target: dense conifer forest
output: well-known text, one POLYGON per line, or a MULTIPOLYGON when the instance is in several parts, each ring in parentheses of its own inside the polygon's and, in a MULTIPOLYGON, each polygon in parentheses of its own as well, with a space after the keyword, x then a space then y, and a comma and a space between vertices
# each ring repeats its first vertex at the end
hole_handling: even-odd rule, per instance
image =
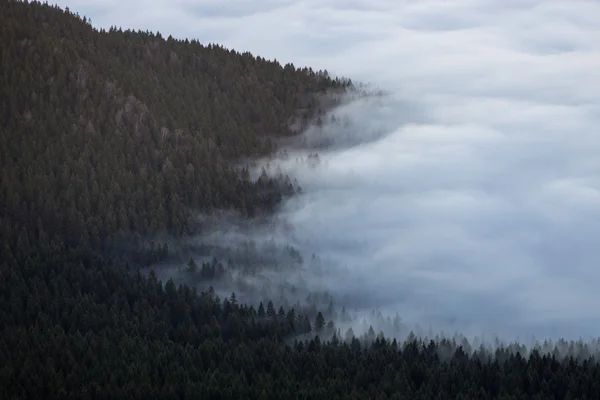
MULTIPOLYGON (((149 263, 169 256, 166 243, 153 243, 149 251, 123 252, 118 245, 125 241, 133 247, 152 236, 184 237, 199 229, 193 213, 233 210, 248 218, 269 214, 286 196, 293 196, 298 187, 285 176, 252 178, 243 161, 274 153, 281 138, 290 138, 337 104, 336 96, 352 89, 351 80, 330 77, 327 72, 287 65, 195 40, 178 40, 155 33, 119 29, 98 30, 76 13, 43 3, 0 0, 0 398, 5 399, 148 399, 269 399, 385 399, 489 399, 600 399, 600 371, 593 348, 581 343, 561 343, 549 351, 527 350, 518 345, 490 350, 470 348, 470 344, 450 339, 425 340, 412 336, 402 343, 372 330, 359 337, 336 328, 330 309, 306 311, 265 299, 257 307, 239 302, 235 292, 226 297, 158 278, 156 272, 142 273, 149 263)), ((198 264, 192 258, 186 267, 201 280, 215 280, 225 273, 226 260, 198 264)))

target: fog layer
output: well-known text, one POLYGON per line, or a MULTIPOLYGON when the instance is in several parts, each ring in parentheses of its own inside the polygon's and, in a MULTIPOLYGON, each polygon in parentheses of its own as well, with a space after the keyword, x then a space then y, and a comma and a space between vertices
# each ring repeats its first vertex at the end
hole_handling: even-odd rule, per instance
POLYGON ((365 309, 376 307, 399 313, 405 320, 439 329, 475 333, 488 332, 507 337, 599 336, 600 223, 600 2, 577 0, 333 1, 259 1, 243 7, 236 2, 157 2, 140 14, 126 11, 138 2, 94 2, 94 10, 79 0, 71 3, 100 25, 119 23, 126 27, 156 30, 179 37, 198 38, 299 65, 308 65, 369 83, 389 95, 355 102, 333 113, 345 122, 332 122, 329 115, 323 128, 304 133, 307 138, 330 137, 336 142, 332 148, 319 150, 320 164, 310 167, 294 160, 308 154, 291 150, 289 162, 270 162, 296 178, 305 191, 283 205, 279 218, 294 228, 261 230, 261 237, 296 246, 303 255, 319 254, 324 275, 304 272, 303 278, 328 288, 354 306, 365 309))
POLYGON ((336 267, 327 280, 338 296, 352 298, 365 307, 377 307, 399 313, 408 322, 467 333, 493 332, 505 337, 597 336, 600 332, 599 281, 600 250, 597 241, 600 236, 600 39, 596 16, 600 18, 600 5, 592 2, 427 2, 379 3, 367 11, 331 16, 331 26, 323 22, 323 32, 339 32, 340 36, 364 32, 363 36, 343 51, 323 58, 338 71, 373 82, 392 95, 362 101, 335 112, 346 124, 333 124, 308 132, 309 138, 321 135, 337 138, 338 148, 319 152, 320 164, 315 168, 296 163, 294 155, 280 167, 299 181, 305 193, 284 205, 280 215, 294 227, 295 244, 306 253, 316 252, 325 263, 336 267))

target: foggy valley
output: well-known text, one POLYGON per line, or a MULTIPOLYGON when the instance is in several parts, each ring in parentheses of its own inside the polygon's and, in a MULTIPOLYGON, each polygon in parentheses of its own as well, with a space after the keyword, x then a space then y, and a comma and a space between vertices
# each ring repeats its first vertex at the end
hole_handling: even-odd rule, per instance
POLYGON ((7 0, 0 4, 0 322, 0 398, 269 399, 600 398, 600 310, 597 306, 600 281, 600 130, 600 3, 594 0, 362 0, 158 1, 60 0, 58 5, 29 1, 7 0))
MULTIPOLYGON (((377 309, 392 316, 398 313, 409 326, 419 326, 438 332, 461 332, 468 336, 495 335, 507 340, 538 338, 591 338, 598 335, 600 312, 595 305, 600 255, 596 243, 600 205, 597 126, 600 122, 600 74, 599 31, 589 16, 599 10, 589 2, 579 2, 579 9, 560 2, 529 2, 531 13, 523 13, 524 4, 456 1, 431 5, 426 2, 388 4, 386 9, 371 10, 354 26, 355 11, 325 14, 318 23, 305 13, 294 18, 317 23, 304 40, 314 45, 314 52, 288 53, 282 41, 294 41, 296 36, 286 31, 276 40, 248 43, 238 36, 225 42, 311 65, 328 66, 336 73, 366 82, 384 95, 354 96, 310 126, 295 143, 286 143, 286 155, 260 162, 253 175, 256 179, 264 167, 270 174, 283 173, 297 181, 303 191, 284 202, 269 226, 241 229, 234 224, 221 225, 209 237, 195 238, 200 243, 220 243, 237 251, 244 242, 254 242, 259 247, 294 247, 302 257, 301 267, 281 258, 284 269, 267 267, 269 285, 291 284, 331 294, 339 306, 363 311, 377 309), (336 30, 338 47, 320 55, 318 34, 336 30), (548 31, 549 25, 562 27, 561 33, 548 31), (318 266, 310 262, 312 254, 318 256, 318 266), (305 161, 317 153, 318 163, 305 161)), ((231 17, 231 21, 250 23, 261 16, 231 17)))

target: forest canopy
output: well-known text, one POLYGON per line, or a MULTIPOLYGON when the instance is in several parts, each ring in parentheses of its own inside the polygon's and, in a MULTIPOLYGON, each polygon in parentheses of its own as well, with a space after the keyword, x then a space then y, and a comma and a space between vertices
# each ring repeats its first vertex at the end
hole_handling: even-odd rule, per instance
POLYGON ((248 216, 271 210, 293 187, 284 178, 250 181, 246 170, 240 171, 235 162, 242 158, 263 156, 275 151, 276 139, 296 134, 289 128, 295 119, 307 121, 323 111, 320 99, 326 91, 346 89, 350 82, 329 77, 326 73, 279 63, 212 44, 205 46, 195 40, 164 39, 158 34, 117 29, 97 30, 76 14, 46 5, 11 1, 3 5, 1 17, 2 57, 2 159, 3 182, 0 200, 15 229, 26 229, 39 237, 60 238, 70 245, 88 245, 95 249, 117 233, 153 234, 159 232, 182 234, 189 230, 189 210, 234 209, 248 216))

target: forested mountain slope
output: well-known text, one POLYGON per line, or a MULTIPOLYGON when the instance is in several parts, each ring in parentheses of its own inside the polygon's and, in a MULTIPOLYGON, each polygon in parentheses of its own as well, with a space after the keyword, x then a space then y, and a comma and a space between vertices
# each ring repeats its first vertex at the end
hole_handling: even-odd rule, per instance
POLYGON ((272 208, 291 188, 289 182, 262 181, 251 182, 232 165, 237 159, 268 154, 275 148, 270 138, 292 135, 289 125, 300 109, 307 118, 321 112, 318 94, 327 89, 342 89, 347 83, 307 69, 302 70, 217 46, 163 38, 157 34, 112 29, 108 32, 94 30, 87 21, 67 11, 39 4, 3 1, 0 13, 1 63, 2 76, 0 102, 2 189, 0 193, 0 204, 10 218, 10 230, 25 229, 38 240, 61 236, 68 244, 97 246, 116 232, 134 232, 141 235, 163 231, 178 234, 188 229, 186 210, 205 211, 216 208, 234 208, 247 215, 272 208))
POLYGON ((190 211, 236 210, 247 216, 268 212, 295 189, 285 177, 250 180, 238 161, 271 153, 276 145, 271 139, 294 135, 290 128, 296 118, 305 123, 324 112, 326 93, 345 91, 351 82, 215 46, 163 38, 150 32, 97 31, 75 14, 45 4, 0 0, 0 399, 103 399, 124 398, 157 399, 322 398, 337 399, 394 398, 428 399, 437 398, 600 398, 600 367, 589 356, 593 349, 571 344, 568 360, 535 352, 527 358, 506 350, 472 356, 456 342, 389 341, 371 331, 361 340, 337 329, 324 311, 313 318, 269 302, 256 307, 240 304, 235 294, 223 300, 211 291, 204 293, 139 273, 140 264, 126 265, 104 256, 107 245, 122 237, 147 236, 163 232, 176 236, 190 231, 190 211))

